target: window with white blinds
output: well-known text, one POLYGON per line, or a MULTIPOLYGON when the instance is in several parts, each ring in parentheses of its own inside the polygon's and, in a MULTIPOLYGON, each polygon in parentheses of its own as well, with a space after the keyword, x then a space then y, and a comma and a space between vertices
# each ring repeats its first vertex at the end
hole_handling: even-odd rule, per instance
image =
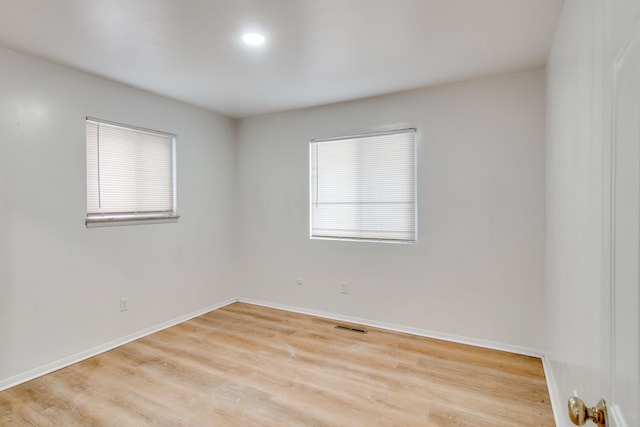
POLYGON ((336 138, 311 140, 310 145, 310 216, 311 238, 317 238, 378 241, 399 242, 416 242, 416 129, 402 130, 336 138))
POLYGON ((132 221, 176 218, 175 169, 175 135, 113 123, 87 117, 86 124, 87 167, 87 223, 96 222, 132 221))

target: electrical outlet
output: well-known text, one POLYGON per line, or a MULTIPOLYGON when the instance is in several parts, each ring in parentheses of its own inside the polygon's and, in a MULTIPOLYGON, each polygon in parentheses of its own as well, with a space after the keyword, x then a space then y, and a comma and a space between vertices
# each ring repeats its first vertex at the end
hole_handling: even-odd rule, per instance
POLYGON ((297 285, 303 285, 304 282, 302 277, 298 277, 297 280, 297 285))
POLYGON ((121 312, 128 311, 128 297, 122 297, 120 300, 120 310, 121 312))
POLYGON ((349 289, 348 284, 345 280, 343 283, 342 281, 340 285, 341 287, 341 293, 346 295, 347 294, 349 293, 349 289))

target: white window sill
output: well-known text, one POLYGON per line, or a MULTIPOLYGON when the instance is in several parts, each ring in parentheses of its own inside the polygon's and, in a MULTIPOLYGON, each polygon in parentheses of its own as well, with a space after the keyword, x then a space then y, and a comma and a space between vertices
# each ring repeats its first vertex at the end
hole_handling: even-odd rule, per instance
POLYGON ((180 216, 176 215, 177 216, 159 217, 143 217, 137 218, 133 217, 121 218, 116 217, 94 218, 86 218, 86 227, 89 228, 104 227, 119 226, 166 223, 174 223, 179 220, 180 216))
POLYGON ((397 239, 363 238, 340 237, 320 236, 315 236, 314 235, 310 236, 310 240, 318 240, 341 241, 353 242, 376 243, 385 243, 394 244, 409 245, 413 245, 417 244, 417 240, 403 240, 397 239))

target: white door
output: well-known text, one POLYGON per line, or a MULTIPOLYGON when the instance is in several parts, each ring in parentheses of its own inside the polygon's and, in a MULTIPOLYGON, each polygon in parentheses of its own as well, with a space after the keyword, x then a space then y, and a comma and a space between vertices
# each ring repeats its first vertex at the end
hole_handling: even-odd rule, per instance
MULTIPOLYGON (((596 3, 601 20, 594 27, 594 31, 604 36, 602 48, 602 62, 596 61, 595 68, 601 62, 604 75, 602 114, 604 136, 610 144, 610 192, 605 199, 611 200, 610 221, 610 232, 605 242, 605 253, 609 255, 609 280, 604 286, 603 300, 605 317, 603 327, 606 337, 594 337, 593 342, 608 346, 609 357, 603 358, 600 371, 604 374, 602 396, 606 398, 608 410, 608 427, 640 427, 640 0, 608 0, 596 3)), ((581 418, 585 413, 584 406, 575 405, 573 417, 581 418)), ((586 402, 589 407, 597 402, 586 402)), ((584 340, 589 341, 588 332, 584 340)), ((600 111, 595 112, 596 120, 600 111)))
POLYGON ((611 119, 613 155, 612 209, 612 228, 611 327, 611 369, 610 424, 615 427, 625 427, 640 426, 640 392, 639 388, 640 370, 640 318, 639 314, 640 300, 640 20, 636 17, 627 37, 619 37, 620 44, 614 56, 611 71, 613 79, 612 115, 611 119))

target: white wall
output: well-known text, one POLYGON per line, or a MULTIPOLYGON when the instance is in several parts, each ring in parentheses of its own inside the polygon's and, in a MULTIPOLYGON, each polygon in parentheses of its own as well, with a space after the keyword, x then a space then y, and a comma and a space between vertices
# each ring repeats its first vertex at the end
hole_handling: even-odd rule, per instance
POLYGON ((0 343, 0 385, 23 379, 26 373, 86 351, 238 296, 512 346, 536 351, 542 348, 544 299, 544 71, 531 71, 342 104, 248 119, 235 123, 221 116, 0 48, 0 343), (308 139, 411 126, 419 128, 419 243, 415 245, 381 244, 308 240, 308 139), (86 196, 84 118, 88 115, 178 134, 178 223, 87 229, 84 225, 86 196), (118 300, 129 296, 130 310, 120 314, 118 300), (340 281, 349 282, 350 295, 340 295, 340 281), (295 284, 298 276, 304 279, 302 287, 295 284))
POLYGON ((232 232, 231 228, 235 147, 235 125, 226 118, 173 101, 6 50, 0 48, 0 383, 27 371, 223 301, 238 294, 230 283, 232 232), (177 133, 178 209, 182 217, 178 223, 87 229, 84 224, 86 197, 84 119, 85 115, 177 133), (119 299, 122 295, 129 297, 130 310, 119 313, 119 299))
POLYGON ((544 72, 540 70, 513 74, 360 101, 241 120, 238 130, 238 220, 236 224, 240 250, 240 275, 245 286, 242 296, 266 302, 355 317, 533 349, 542 349, 544 325, 544 72), (420 135, 418 152, 419 244, 411 245, 310 240, 308 236, 308 140, 313 139, 404 127, 418 127, 420 135), (351 293, 342 296, 339 282, 348 281, 351 293), (302 287, 295 284, 298 275, 304 279, 302 287))

